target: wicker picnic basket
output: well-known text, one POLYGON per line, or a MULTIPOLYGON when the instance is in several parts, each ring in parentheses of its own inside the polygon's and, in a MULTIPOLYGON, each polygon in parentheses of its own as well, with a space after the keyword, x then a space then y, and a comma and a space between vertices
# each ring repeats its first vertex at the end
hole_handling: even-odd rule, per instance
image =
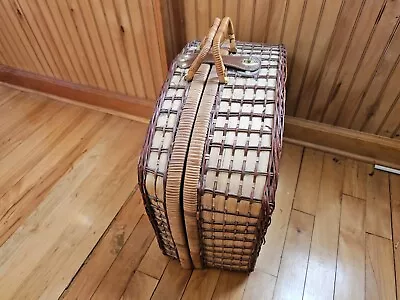
POLYGON ((164 254, 179 260, 183 268, 214 267, 248 272, 253 270, 274 209, 278 175, 278 167, 282 147, 286 70, 286 51, 282 45, 271 46, 257 43, 236 42, 232 23, 229 18, 217 19, 202 42, 196 41, 188 43, 172 64, 152 118, 139 162, 139 183, 147 213, 154 229, 160 247, 164 254))

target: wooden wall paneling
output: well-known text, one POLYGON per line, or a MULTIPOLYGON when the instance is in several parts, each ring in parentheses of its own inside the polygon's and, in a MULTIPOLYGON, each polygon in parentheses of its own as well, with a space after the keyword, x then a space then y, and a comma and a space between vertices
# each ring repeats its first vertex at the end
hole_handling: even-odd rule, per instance
MULTIPOLYGON (((64 60, 69 73, 71 74, 71 79, 73 82, 80 83, 87 85, 88 81, 86 76, 80 63, 72 42, 69 36, 69 34, 61 17, 57 14, 55 14, 58 10, 50 10, 50 6, 44 1, 37 1, 36 3, 41 11, 48 28, 58 49, 61 56, 64 60)), ((53 2, 52 8, 54 8, 55 1, 51 1, 53 2)))
POLYGON ((33 48, 44 70, 44 74, 51 76, 57 76, 49 62, 49 58, 46 56, 45 47, 39 43, 38 39, 35 35, 31 27, 27 22, 25 16, 22 11, 22 10, 19 6, 18 2, 15 0, 9 0, 10 6, 10 15, 15 15, 16 19, 17 19, 16 23, 21 27, 25 34, 30 44, 33 48))
POLYGON ((34 72, 36 71, 31 62, 27 57, 27 54, 24 53, 23 49, 16 39, 16 37, 13 33, 13 30, 9 27, 11 27, 10 21, 8 19, 7 13, 2 9, 0 9, 0 27, 3 34, 4 41, 9 45, 10 51, 13 55, 15 61, 18 67, 27 69, 28 70, 34 72))
POLYGON ((255 42, 265 42, 266 37, 268 29, 269 20, 271 12, 271 6, 272 0, 255 0, 255 4, 253 20, 252 33, 251 40, 255 42))
MULTIPOLYGON (((146 95, 147 98, 151 99, 155 99, 158 88, 156 84, 156 79, 153 75, 153 72, 151 64, 150 54, 147 47, 143 22, 139 5, 139 2, 136 0, 126 2, 127 6, 127 11, 129 14, 129 19, 131 23, 132 29, 131 27, 133 38, 135 43, 137 56, 139 60, 140 64, 140 73, 143 78, 143 82, 146 95)), ((121 16, 124 14, 121 8, 121 16)))
MULTIPOLYGON (((46 4, 44 1, 36 1, 31 2, 31 7, 35 7, 37 9, 37 13, 40 13, 41 19, 44 23, 44 25, 47 29, 53 41, 58 52, 59 58, 63 61, 66 68, 70 76, 72 82, 79 83, 85 83, 86 81, 81 71, 78 67, 79 65, 76 61, 75 53, 71 53, 67 50, 73 51, 67 47, 65 42, 67 41, 68 37, 64 32, 62 32, 58 29, 53 17, 46 4)), ((35 14, 36 18, 40 15, 35 14)))
MULTIPOLYGON (((351 128, 357 130, 362 130, 367 122, 374 116, 381 117, 377 111, 379 107, 387 101, 393 101, 393 97, 389 99, 382 97, 385 90, 392 77, 400 59, 400 30, 398 30, 399 23, 398 21, 393 38, 384 55, 381 59, 373 75, 364 90, 358 106, 351 123, 351 128)), ((397 95, 397 88, 392 86, 392 92, 397 95)), ((399 79, 399 77, 394 79, 399 79)), ((389 103, 389 108, 391 103, 389 103)))
POLYGON ((224 12, 224 0, 219 0, 217 1, 210 1, 210 21, 209 19, 210 24, 212 24, 216 17, 221 18, 225 17, 224 12))
POLYGON ((210 1, 204 0, 196 0, 196 5, 197 25, 197 34, 196 32, 197 39, 201 40, 208 32, 211 25, 209 21, 210 19, 210 1))
POLYGON ((286 112, 290 115, 294 115, 298 101, 298 95, 303 83, 304 76, 299 75, 307 73, 307 70, 315 42, 318 25, 320 21, 325 2, 324 0, 308 0, 304 14, 304 20, 300 29, 297 47, 293 57, 291 66, 288 69, 289 74, 287 88, 286 112))
MULTIPOLYGON (((140 58, 138 54, 138 48, 135 41, 133 30, 131 23, 128 9, 125 1, 114 1, 115 9, 115 14, 109 13, 113 10, 112 5, 113 5, 112 1, 106 1, 104 4, 105 12, 110 11, 106 15, 108 19, 109 25, 112 29, 114 40, 113 42, 116 43, 116 48, 120 53, 116 55, 122 55, 121 59, 128 70, 123 71, 131 78, 132 83, 128 83, 128 87, 137 92, 131 93, 143 98, 151 97, 152 93, 146 93, 146 85, 144 82, 142 68, 139 62, 140 58)), ((151 84, 149 88, 153 88, 151 84)))
MULTIPOLYGON (((71 31, 72 29, 71 36, 77 35, 82 43, 82 50, 77 50, 84 56, 83 58, 88 64, 94 75, 98 87, 105 89, 115 90, 112 86, 113 83, 112 80, 106 82, 106 78, 103 74, 108 74, 108 68, 106 72, 102 71, 106 66, 106 64, 100 64, 92 43, 95 38, 93 35, 89 35, 88 26, 87 26, 81 11, 76 0, 69 0, 65 1, 60 1, 58 2, 60 10, 63 15, 65 21, 68 25, 68 27, 71 31)), ((90 25, 90 20, 86 18, 89 23, 90 25)))
POLYGON ((39 8, 34 1, 24 0, 18 0, 19 5, 26 16, 27 16, 28 22, 30 24, 36 23, 37 27, 35 28, 39 34, 43 35, 45 42, 49 48, 52 56, 53 56, 55 65, 57 65, 60 71, 61 79, 71 81, 73 77, 71 76, 70 71, 67 67, 65 61, 66 57, 62 57, 59 51, 58 46, 55 42, 52 36, 41 12, 39 8))
POLYGON ((276 1, 272 0, 270 7, 268 21, 269 19, 268 31, 267 36, 265 40, 268 43, 272 44, 276 44, 281 43, 282 31, 284 27, 284 19, 287 5, 288 5, 290 0, 286 0, 276 1))
POLYGON ((143 24, 146 24, 145 28, 145 36, 147 43, 147 48, 150 54, 150 60, 156 87, 157 92, 159 91, 164 81, 168 69, 165 51, 164 43, 160 40, 160 36, 162 36, 162 31, 160 27, 158 17, 157 19, 156 14, 160 17, 159 13, 156 13, 155 7, 159 7, 159 5, 155 6, 154 7, 154 3, 161 0, 144 1, 142 0, 138 2, 141 9, 143 20, 143 24), (154 39, 158 38, 158 44, 154 39))
MULTIPOLYGON (((123 77, 121 66, 118 61, 111 38, 111 34, 109 30, 104 11, 102 5, 102 1, 98 0, 89 0, 90 13, 93 15, 95 22, 99 35, 101 43, 99 46, 103 47, 106 59, 108 63, 111 73, 113 79, 116 86, 117 91, 121 93, 126 94, 127 92, 126 83, 129 79, 123 77)), ((131 92, 131 90, 128 91, 131 92)))
MULTIPOLYGON (((160 0, 152 0, 151 5, 147 2, 145 2, 144 7, 145 11, 151 12, 154 19, 154 24, 155 26, 153 30, 156 34, 158 43, 157 47, 162 65, 161 63, 162 77, 162 84, 164 81, 164 75, 168 72, 169 68, 166 50, 164 31, 162 17, 160 0)), ((179 18, 178 26, 176 30, 181 30, 182 26, 180 26, 181 18, 179 18)), ((177 17, 181 17, 180 16, 177 12, 177 17)), ((179 3, 179 1, 176 2, 179 3)))
POLYGON ((163 23, 161 27, 161 31, 164 31, 164 38, 168 65, 181 50, 184 46, 186 42, 186 35, 184 6, 186 1, 178 0, 166 0, 164 1, 155 1, 154 3, 155 7, 159 6, 159 9, 163 23))
POLYGON ((59 65, 60 62, 56 60, 51 48, 50 48, 39 27, 38 26, 36 18, 32 14, 30 9, 24 1, 18 0, 14 0, 13 3, 18 14, 21 26, 26 27, 26 32, 31 31, 33 38, 37 43, 43 53, 43 55, 48 63, 52 73, 45 73, 59 79, 64 79, 65 75, 59 65))
POLYGON ((195 40, 197 37, 197 31, 196 10, 196 2, 193 0, 188 0, 183 2, 183 6, 185 25, 185 32, 186 36, 185 37, 187 41, 195 40))
POLYGON ((376 26, 376 20, 385 6, 386 0, 382 0, 378 1, 374 0, 366 0, 362 13, 358 21, 350 44, 341 68, 338 72, 337 76, 336 85, 331 88, 330 93, 330 97, 328 101, 327 108, 325 108, 324 122, 330 124, 334 124, 341 110, 342 102, 346 92, 350 85, 354 73, 359 67, 359 62, 365 55, 365 49, 369 43, 376 26))
POLYGON ((224 16, 229 16, 231 19, 233 23, 237 39, 240 39, 240 36, 238 34, 238 28, 240 13, 239 15, 240 0, 211 0, 214 1, 224 1, 224 16))
POLYGON ((299 33, 301 32, 302 22, 304 18, 304 15, 307 4, 307 1, 303 0, 298 0, 296 1, 291 1, 288 6, 287 11, 285 26, 283 29, 282 42, 285 46, 287 51, 287 60, 288 70, 292 70, 292 64, 295 51, 298 43, 299 33))
MULTIPOLYGON (((384 88, 374 101, 373 103, 369 104, 369 106, 363 117, 364 121, 362 126, 359 130, 372 133, 377 133, 380 126, 385 120, 386 116, 390 113, 396 103, 400 90, 399 81, 400 83, 400 55, 395 64, 394 69, 388 78, 384 86, 384 88)), ((359 110, 360 115, 361 110, 359 110)))
POLYGON ((392 41, 398 25, 399 20, 397 16, 400 9, 400 1, 388 1, 382 13, 378 15, 375 24, 377 24, 372 37, 366 49, 366 53, 355 72, 353 74, 353 78, 345 95, 342 102, 342 105, 336 125, 344 127, 349 127, 357 111, 366 87, 370 85, 374 75, 392 41))
POLYGON ((377 134, 381 135, 394 138, 395 136, 399 137, 400 131, 400 118, 399 120, 400 112, 400 92, 399 92, 391 108, 384 121, 379 128, 377 134))
POLYGON ((97 65, 99 65, 102 71, 104 79, 108 89, 116 92, 120 92, 117 86, 113 76, 112 71, 108 62, 105 50, 102 45, 100 34, 99 34, 96 22, 92 13, 90 5, 88 1, 69 0, 70 2, 70 7, 72 8, 73 16, 75 16, 75 21, 81 21, 80 18, 82 19, 81 25, 85 25, 84 29, 85 27, 92 43, 92 45, 97 57, 97 65))
POLYGON ((239 4, 239 19, 238 23, 236 27, 237 35, 240 39, 241 40, 246 41, 250 41, 252 37, 252 30, 254 23, 254 14, 255 2, 254 0, 251 6, 247 1, 240 1, 239 4))
POLYGON ((355 27, 363 10, 365 0, 358 0, 354 1, 346 1, 343 6, 343 13, 339 16, 332 40, 332 44, 329 51, 324 68, 313 98, 313 105, 311 108, 310 119, 316 121, 323 119, 326 108, 326 104, 328 103, 332 93, 332 88, 337 85, 337 75, 343 65, 343 61, 348 50, 348 47, 353 37, 355 27))
POLYGON ((7 64, 13 67, 16 67, 17 65, 16 61, 14 59, 13 55, 10 54, 10 50, 9 45, 4 37, 2 30, 0 30, 0 51, 5 60, 3 64, 7 64))
POLYGON ((97 83, 91 67, 88 61, 83 48, 82 47, 81 41, 71 18, 69 9, 66 5, 66 1, 52 1, 46 0, 46 5, 48 10, 51 14, 61 36, 72 63, 76 71, 81 84, 82 83, 96 87, 97 83), (60 4, 64 10, 60 9, 60 4))
MULTIPOLYGON (((99 2, 95 5, 102 5, 106 21, 106 27, 108 28, 112 47, 113 45, 114 55, 118 63, 117 66, 119 69, 128 95, 140 95, 140 97, 144 97, 144 91, 141 76, 138 76, 137 80, 134 80, 132 74, 131 69, 130 62, 127 57, 127 51, 125 47, 124 48, 123 38, 125 31, 125 27, 117 19, 116 12, 113 0, 106 0, 101 2, 100 0, 101 4, 99 2)), ((132 51, 133 49, 129 50, 132 51)))
POLYGON ((316 86, 317 86, 320 79, 321 73, 326 63, 327 54, 331 46, 332 36, 336 27, 337 19, 343 11, 343 1, 327 1, 325 3, 318 29, 313 50, 311 54, 311 59, 306 72, 304 81, 301 88, 298 96, 300 100, 296 112, 296 116, 303 118, 307 118, 311 108, 316 86))
POLYGON ((19 40, 19 44, 25 49, 28 55, 28 59, 32 60, 33 65, 38 73, 43 75, 46 73, 42 63, 39 59, 41 53, 37 54, 34 49, 27 36, 23 28, 19 24, 18 17, 16 16, 16 12, 11 5, 10 1, 5 0, 1 2, 2 8, 9 19, 10 24, 11 22, 13 32, 18 36, 19 40))

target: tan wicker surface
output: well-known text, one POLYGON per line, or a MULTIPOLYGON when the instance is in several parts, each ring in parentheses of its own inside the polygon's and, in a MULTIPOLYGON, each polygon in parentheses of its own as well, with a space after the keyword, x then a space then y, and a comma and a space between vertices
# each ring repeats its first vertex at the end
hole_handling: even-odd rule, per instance
MULTIPOLYGON (((219 65, 201 64, 192 82, 183 81, 188 70, 178 68, 176 60, 172 66, 171 72, 158 102, 149 130, 139 164, 139 181, 146 205, 146 210, 153 225, 160 246, 164 253, 180 260, 182 267, 213 267, 243 271, 252 271, 273 212, 278 173, 278 166, 282 144, 286 70, 286 52, 283 46, 269 46, 260 44, 236 42, 237 57, 245 55, 261 60, 261 69, 256 73, 240 72, 230 67, 225 68, 223 62, 219 65)), ((230 22, 221 21, 223 37, 218 38, 218 48, 224 36, 231 37, 230 50, 234 40, 233 30, 229 30, 230 22)), ((180 57, 191 53, 200 47, 199 41, 187 45, 180 57)), ((202 50, 210 46, 205 38, 202 50)))

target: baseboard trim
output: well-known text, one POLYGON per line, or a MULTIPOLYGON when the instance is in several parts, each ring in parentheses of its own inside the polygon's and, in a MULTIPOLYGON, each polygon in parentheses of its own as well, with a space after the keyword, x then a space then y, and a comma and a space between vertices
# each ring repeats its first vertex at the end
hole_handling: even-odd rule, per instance
POLYGON ((304 146, 327 152, 344 156, 374 164, 378 164, 398 169, 400 168, 400 140, 379 136, 371 134, 343 128, 293 117, 285 116, 285 130, 284 134, 286 142, 304 146))
MULTIPOLYGON (((288 116, 286 116, 284 138, 286 142, 308 147, 374 164, 379 164, 393 168, 400 169, 400 140, 388 138, 325 124, 288 116)), ((108 91, 63 81, 0 65, 0 81, 20 89, 37 92, 56 99, 99 110, 126 118, 142 122, 148 122, 153 112, 154 101, 132 97, 108 91)))
POLYGON ((151 117, 154 107, 154 100, 144 99, 136 97, 127 96, 122 94, 87 86, 64 81, 18 69, 2 65, 0 65, 0 82, 6 83, 18 87, 43 93, 51 96, 55 96, 71 100, 93 106, 101 107, 112 111, 129 114, 147 119, 151 117))

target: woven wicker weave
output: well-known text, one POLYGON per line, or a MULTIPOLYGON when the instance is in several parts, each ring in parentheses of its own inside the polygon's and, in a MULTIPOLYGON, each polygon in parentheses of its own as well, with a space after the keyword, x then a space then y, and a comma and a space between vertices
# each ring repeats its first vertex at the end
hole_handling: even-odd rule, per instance
MULTIPOLYGON (((200 65, 191 82, 184 80, 189 70, 178 67, 179 59, 192 54, 200 48, 200 42, 195 41, 188 44, 172 65, 151 121, 139 164, 139 182, 148 215, 154 228, 160 247, 164 254, 179 259, 183 267, 214 267, 232 270, 252 271, 273 212, 278 175, 278 166, 282 143, 286 72, 286 52, 283 46, 269 46, 261 44, 237 42, 235 56, 250 56, 261 60, 261 67, 259 71, 250 75, 222 65, 211 66, 207 64, 200 65)), ((234 38, 233 31, 226 34, 234 38)))

